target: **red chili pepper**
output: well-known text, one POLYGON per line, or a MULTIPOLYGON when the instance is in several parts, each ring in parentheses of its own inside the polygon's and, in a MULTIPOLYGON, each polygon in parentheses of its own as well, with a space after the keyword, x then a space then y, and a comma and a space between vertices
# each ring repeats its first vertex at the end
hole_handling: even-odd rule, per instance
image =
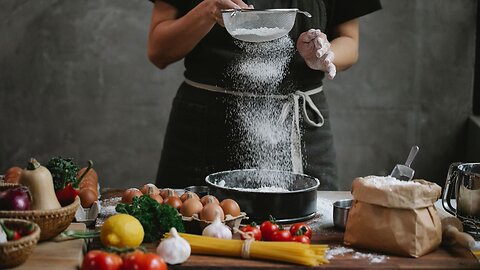
POLYGON ((21 236, 19 232, 15 230, 9 228, 2 222, 0 222, 0 225, 5 233, 7 237, 8 242, 9 241, 13 240, 17 240, 21 238, 21 236))
POLYGON ((68 183, 63 189, 59 190, 58 189, 55 193, 58 200, 62 206, 68 205, 74 202, 76 196, 78 195, 79 191, 78 189, 73 188, 72 183, 68 183))
POLYGON ((88 166, 87 168, 83 173, 76 181, 68 183, 63 189, 56 190, 55 193, 58 200, 61 205, 64 206, 68 205, 74 202, 75 199, 79 192, 79 187, 78 185, 81 181, 87 174, 92 167, 93 163, 90 159, 88 162, 88 166))

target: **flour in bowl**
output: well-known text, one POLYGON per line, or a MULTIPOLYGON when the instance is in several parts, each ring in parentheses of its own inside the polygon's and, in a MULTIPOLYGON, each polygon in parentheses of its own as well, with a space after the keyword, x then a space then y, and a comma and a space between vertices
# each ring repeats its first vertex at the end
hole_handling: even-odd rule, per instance
POLYGON ((272 27, 274 28, 265 27, 261 27, 259 28, 253 28, 249 29, 243 28, 238 28, 234 30, 231 32, 232 36, 236 37, 237 36, 248 35, 263 36, 274 36, 279 34, 288 33, 285 28, 272 27))
MULTIPOLYGON (((289 190, 281 187, 269 186, 261 186, 263 187, 255 188, 248 188, 230 187, 232 189, 240 191, 253 192, 275 193, 280 192, 289 192, 289 190)), ((225 187, 225 182, 226 181, 222 180, 218 182, 218 186, 223 187, 225 187)))

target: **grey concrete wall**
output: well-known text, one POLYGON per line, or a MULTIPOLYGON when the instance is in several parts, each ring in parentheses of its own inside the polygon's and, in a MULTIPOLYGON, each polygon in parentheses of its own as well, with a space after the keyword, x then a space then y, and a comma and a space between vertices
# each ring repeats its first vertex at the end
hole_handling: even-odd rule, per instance
MULTIPOLYGON (((135 186, 154 179, 171 102, 176 89, 182 78, 183 66, 180 62, 160 71, 150 64, 146 56, 147 33, 152 5, 146 0, 117 1, 113 0, 79 1, 27 0, 0 0, 0 172, 13 165, 23 165, 31 155, 46 163, 53 154, 73 157, 78 161, 93 159, 104 186, 135 186)), ((396 162, 403 162, 411 145, 418 144, 422 148, 414 165, 419 177, 442 183, 449 162, 462 160, 464 154, 466 122, 471 110, 475 37, 476 0, 437 1, 415 0, 401 1, 383 0, 384 10, 361 20, 361 56, 359 64, 325 85, 330 100, 338 158, 341 187, 348 190, 353 177, 371 174, 387 174, 396 162)))

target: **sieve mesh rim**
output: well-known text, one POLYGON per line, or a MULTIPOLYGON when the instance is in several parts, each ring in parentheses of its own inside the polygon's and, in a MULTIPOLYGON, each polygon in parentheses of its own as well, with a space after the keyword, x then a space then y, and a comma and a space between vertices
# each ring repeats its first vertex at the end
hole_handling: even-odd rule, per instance
POLYGON ((296 8, 290 8, 288 9, 222 9, 221 12, 223 13, 242 12, 251 12, 256 13, 254 12, 265 13, 286 13, 297 12, 300 10, 296 8))

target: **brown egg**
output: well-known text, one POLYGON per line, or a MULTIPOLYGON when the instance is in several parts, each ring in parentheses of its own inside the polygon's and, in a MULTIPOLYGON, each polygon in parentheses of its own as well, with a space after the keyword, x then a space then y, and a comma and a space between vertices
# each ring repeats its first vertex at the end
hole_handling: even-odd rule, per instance
POLYGON ((182 204, 182 202, 179 197, 171 196, 169 197, 168 197, 164 200, 163 204, 167 204, 178 210, 181 208, 182 204))
POLYGON ((181 195, 180 198, 182 201, 183 202, 184 202, 189 199, 192 198, 196 198, 194 199, 200 200, 199 196, 195 193, 190 191, 187 191, 181 195))
POLYGON ((82 207, 85 208, 90 208, 94 202, 98 200, 97 195, 97 194, 90 189, 86 188, 80 190, 78 195, 80 198, 82 207))
POLYGON ((224 199, 220 204, 220 205, 223 210, 225 215, 229 214, 230 215, 233 217, 236 217, 240 215, 240 208, 238 204, 235 200, 231 199, 224 199))
MULTIPOLYGON (((92 167, 85 176, 84 179, 87 177, 89 177, 96 181, 98 184, 98 176, 96 172, 92 167)), ((88 167, 84 167, 80 169, 77 174, 77 178, 79 178, 84 172, 87 168, 88 167)))
POLYGON ((97 187, 97 182, 90 178, 87 178, 83 180, 79 183, 79 188, 81 189, 85 187, 90 187, 96 189, 97 187))
POLYGON ((202 205, 203 203, 204 207, 205 205, 210 203, 219 204, 219 202, 217 198, 215 196, 211 195, 206 195, 201 198, 202 205))
POLYGON ((180 197, 178 195, 173 189, 169 188, 165 188, 165 189, 160 190, 160 194, 163 198, 164 199, 165 199, 172 196, 176 197, 180 197))
POLYGON ((202 203, 197 199, 195 198, 191 198, 184 201, 180 209, 180 213, 184 216, 186 217, 190 217, 194 214, 198 214, 202 211, 203 207, 202 203))
POLYGON ((208 221, 212 221, 215 219, 216 213, 217 211, 220 215, 221 222, 222 220, 223 222, 225 217, 223 211, 219 204, 211 203, 209 203, 205 205, 200 213, 200 219, 203 220, 208 221))
POLYGON ((125 203, 131 204, 133 200, 133 197, 139 197, 143 195, 143 194, 139 189, 135 188, 130 188, 126 190, 125 191, 122 197, 122 202, 125 203))
POLYGON ((161 195, 157 194, 149 194, 150 198, 154 199, 155 200, 159 203, 162 204, 164 200, 163 199, 161 195))
POLYGON ((85 186, 87 187, 80 188, 80 191, 84 189, 88 189, 92 191, 94 193, 97 198, 98 198, 98 190, 99 189, 88 186, 85 186))
POLYGON ((154 195, 160 194, 160 190, 153 184, 149 183, 147 184, 146 184, 140 189, 143 194, 156 194, 154 195))

